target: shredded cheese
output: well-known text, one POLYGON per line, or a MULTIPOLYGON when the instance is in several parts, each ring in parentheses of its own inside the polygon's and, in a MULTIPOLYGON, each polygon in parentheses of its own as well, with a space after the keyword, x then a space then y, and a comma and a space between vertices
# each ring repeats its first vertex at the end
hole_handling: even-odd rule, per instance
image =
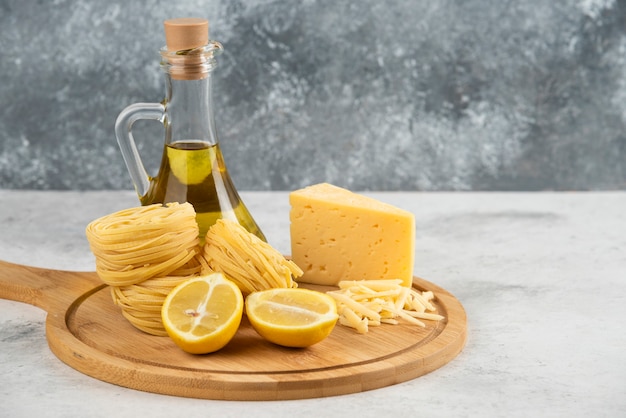
POLYGON ((338 283, 339 289, 326 292, 337 302, 340 324, 352 328, 363 335, 369 331, 369 326, 378 326, 382 324, 391 324, 395 325, 400 323, 399 319, 414 325, 423 327, 427 325, 421 320, 438 321, 445 318, 436 313, 436 309, 431 302, 434 298, 433 291, 425 291, 421 292, 414 289, 403 286, 402 280, 382 280, 342 281, 338 283))

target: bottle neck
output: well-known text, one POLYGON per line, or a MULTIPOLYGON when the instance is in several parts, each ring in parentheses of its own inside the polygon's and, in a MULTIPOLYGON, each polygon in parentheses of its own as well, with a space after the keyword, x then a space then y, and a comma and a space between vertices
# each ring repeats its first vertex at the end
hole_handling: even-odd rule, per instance
POLYGON ((195 80, 179 80, 166 73, 165 117, 164 122, 166 130, 166 143, 170 143, 182 141, 203 141, 213 145, 217 144, 218 140, 214 117, 212 94, 212 77, 209 75, 204 78, 195 80))
POLYGON ((172 52, 162 49, 161 54, 162 58, 161 66, 165 73, 166 83, 166 88, 164 124, 166 129, 166 144, 182 141, 203 141, 215 146, 218 142, 217 132, 215 126, 212 91, 212 72, 217 64, 214 56, 222 52, 221 44, 213 41, 203 47, 185 51, 172 52))

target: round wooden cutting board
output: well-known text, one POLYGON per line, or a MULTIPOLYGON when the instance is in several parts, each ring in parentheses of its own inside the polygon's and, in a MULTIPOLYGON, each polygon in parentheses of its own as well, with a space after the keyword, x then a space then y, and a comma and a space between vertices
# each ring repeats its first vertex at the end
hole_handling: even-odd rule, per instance
POLYGON ((167 337, 155 337, 135 329, 122 315, 111 299, 110 289, 102 283, 94 272, 74 272, 34 268, 0 261, 0 298, 15 300, 38 306, 47 312, 46 333, 49 346, 59 359, 82 373, 113 384, 144 391, 186 397, 226 400, 270 400, 315 398, 359 392, 384 387, 416 378, 440 367, 452 360, 464 348, 467 332, 466 314, 460 302, 447 291, 425 280, 415 278, 413 285, 417 290, 430 290, 436 295, 435 307, 446 318, 440 322, 426 321, 426 328, 403 324, 371 327, 366 335, 338 324, 326 340, 305 349, 294 349, 277 346, 262 339, 251 327, 244 316, 241 327, 232 341, 220 351, 206 355, 190 355, 181 350, 167 337))

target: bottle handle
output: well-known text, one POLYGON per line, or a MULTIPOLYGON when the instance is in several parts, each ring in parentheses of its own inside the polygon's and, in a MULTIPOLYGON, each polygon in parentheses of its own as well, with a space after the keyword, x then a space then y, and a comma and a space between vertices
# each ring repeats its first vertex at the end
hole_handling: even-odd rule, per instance
POLYGON ((150 178, 144 166, 136 146, 132 133, 133 124, 138 120, 157 120, 163 123, 165 112, 165 107, 160 103, 136 103, 125 108, 119 115, 115 124, 115 132, 122 155, 134 186, 139 196, 144 196, 148 191, 150 183, 150 178))

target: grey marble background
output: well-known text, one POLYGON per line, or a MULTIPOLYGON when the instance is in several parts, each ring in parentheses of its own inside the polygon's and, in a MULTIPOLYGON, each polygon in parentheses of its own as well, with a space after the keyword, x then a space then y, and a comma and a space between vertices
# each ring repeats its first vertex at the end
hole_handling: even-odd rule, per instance
MULTIPOLYGON (((222 42, 226 50, 215 73, 216 120, 227 165, 239 190, 287 190, 323 181, 358 190, 593 190, 626 188, 626 0, 437 1, 266 1, 186 0, 176 1, 0 0, 0 188, 53 189, 132 189, 114 136, 113 124, 120 111, 130 103, 162 100, 164 88, 157 50, 163 45, 162 20, 173 17, 198 15, 211 20, 211 37, 222 42)), ((160 158, 162 135, 159 123, 140 122, 135 133, 146 165, 154 171, 160 158)))

